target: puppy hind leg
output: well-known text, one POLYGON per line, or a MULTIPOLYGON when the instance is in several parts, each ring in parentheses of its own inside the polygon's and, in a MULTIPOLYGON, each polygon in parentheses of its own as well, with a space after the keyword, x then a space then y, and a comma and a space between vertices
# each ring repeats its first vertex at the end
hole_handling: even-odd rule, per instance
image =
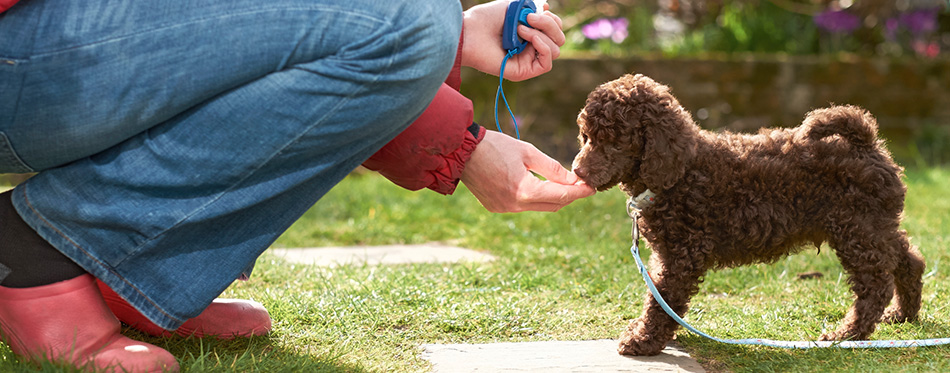
POLYGON ((897 265, 893 272, 895 287, 893 304, 886 309, 882 318, 882 322, 893 323, 915 321, 921 306, 922 278, 925 267, 924 259, 917 248, 910 244, 904 230, 896 233, 893 245, 899 247, 897 265))
MULTIPOLYGON (((885 308, 890 301, 894 291, 894 278, 893 274, 895 263, 888 247, 879 240, 846 241, 830 242, 849 277, 849 284, 856 298, 843 320, 841 325, 836 331, 822 335, 819 340, 866 340, 874 331, 884 312, 885 308)), ((873 235, 853 235, 862 238, 873 237, 873 235)))

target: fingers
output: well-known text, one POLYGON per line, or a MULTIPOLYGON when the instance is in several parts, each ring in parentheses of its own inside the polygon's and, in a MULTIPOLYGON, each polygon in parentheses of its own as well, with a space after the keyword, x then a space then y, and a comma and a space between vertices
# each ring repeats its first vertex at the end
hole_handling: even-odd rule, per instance
POLYGON ((594 189, 579 181, 575 175, 561 166, 558 162, 541 152, 531 144, 517 140, 500 133, 489 131, 473 153, 462 174, 462 181, 489 212, 556 211, 578 199, 590 196, 595 193, 594 189), (529 171, 533 171, 548 179, 542 181, 529 171))
POLYGON ((543 153, 533 146, 526 145, 523 157, 525 166, 528 170, 534 171, 548 180, 542 181, 531 175, 527 176, 522 182, 518 198, 520 206, 528 210, 539 211, 556 211, 578 199, 593 195, 595 190, 581 181, 574 173, 566 169, 557 161, 543 153))
POLYGON ((529 61, 531 68, 531 73, 534 77, 548 72, 553 69, 553 60, 557 58, 556 54, 559 54, 559 48, 556 46, 552 46, 546 42, 542 36, 536 36, 531 40, 531 44, 534 50, 534 56, 528 55, 528 57, 533 57, 533 61, 529 61))
MULTIPOLYGON (((497 76, 500 72, 500 62, 506 53, 501 47, 501 37, 502 23, 507 6, 506 2, 496 1, 474 6, 464 12, 463 33, 461 60, 463 66, 471 67, 483 72, 497 76)), ((520 24, 517 31, 522 40, 530 41, 528 47, 518 56, 509 61, 510 69, 505 70, 504 77, 513 81, 520 81, 532 78, 550 71, 553 67, 553 60, 560 56, 560 47, 565 44, 566 38, 562 30, 563 22, 560 17, 548 10, 550 6, 546 4, 541 11, 527 15, 527 21, 531 28, 520 24)))
POLYGON ((479 199, 488 211, 498 213, 506 213, 530 211, 555 212, 579 199, 591 196, 597 192, 585 184, 566 185, 540 180, 527 173, 515 193, 508 198, 499 198, 493 199, 483 198, 479 199))
POLYGON ((535 179, 538 183, 536 188, 531 194, 530 198, 522 201, 520 204, 525 210, 536 211, 557 211, 578 199, 591 196, 596 192, 586 184, 566 185, 559 184, 548 181, 542 181, 535 179))
POLYGON ((543 74, 553 69, 553 61, 560 56, 560 47, 566 42, 566 38, 561 28, 561 19, 549 11, 542 14, 533 13, 528 15, 528 22, 531 26, 518 25, 518 33, 521 38, 529 42, 528 47, 515 58, 517 68, 505 72, 505 78, 514 81, 526 80, 543 74))
POLYGON ((533 27, 528 27, 523 25, 519 25, 518 32, 520 37, 531 42, 533 46, 538 47, 542 44, 552 51, 550 54, 554 60, 560 56, 560 47, 564 45, 566 41, 566 37, 560 27, 558 18, 537 15, 532 13, 529 17, 529 24, 533 27), (536 21, 531 22, 532 18, 536 21), (535 40, 540 40, 540 43, 535 40))
POLYGON ((558 27, 558 28, 563 30, 563 22, 561 18, 557 15, 545 9, 546 10, 544 14, 545 16, 550 17, 554 19, 558 27))
POLYGON ((524 158, 525 167, 529 170, 534 171, 548 180, 556 183, 568 185, 575 184, 581 180, 572 172, 563 167, 558 161, 545 154, 530 144, 525 143, 526 147, 524 158))
POLYGON ((504 204, 497 206, 499 212, 543 211, 550 212, 557 211, 578 199, 592 196, 596 191, 582 183, 566 185, 550 181, 543 181, 527 173, 521 182, 513 199, 504 204))
POLYGON ((529 43, 527 48, 513 58, 514 63, 508 65, 514 67, 505 71, 505 78, 511 81, 520 81, 539 76, 552 70, 553 68, 553 61, 556 57, 555 55, 560 50, 552 51, 551 47, 550 40, 538 34, 528 39, 529 43))
MULTIPOLYGON (((550 38, 557 46, 563 46, 566 41, 566 37, 562 29, 562 21, 558 16, 551 12, 544 12, 543 14, 533 13, 528 15, 526 19, 528 23, 534 30, 539 31, 550 38)), ((531 28, 524 27, 530 30, 531 28)))

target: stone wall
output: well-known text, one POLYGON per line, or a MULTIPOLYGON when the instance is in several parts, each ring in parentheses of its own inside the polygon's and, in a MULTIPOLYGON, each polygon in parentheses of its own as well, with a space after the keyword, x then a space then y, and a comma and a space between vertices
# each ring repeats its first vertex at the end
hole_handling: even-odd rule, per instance
MULTIPOLYGON (((750 132, 761 127, 797 125, 809 110, 834 103, 859 105, 869 110, 877 117, 882 133, 895 155, 904 158, 912 157, 909 145, 923 130, 936 131, 950 138, 950 60, 896 60, 831 57, 748 56, 673 59, 651 58, 607 59, 566 58, 557 60, 552 71, 540 77, 522 82, 504 82, 505 93, 519 121, 522 138, 562 161, 568 162, 577 151, 575 119, 589 92, 598 85, 627 73, 642 73, 672 87, 673 92, 703 128, 750 132)), ((493 105, 498 79, 478 72, 466 71, 463 75, 463 93, 475 101, 477 122, 494 130, 493 105)), ((505 133, 514 134, 507 112, 502 105, 498 110, 505 133)))

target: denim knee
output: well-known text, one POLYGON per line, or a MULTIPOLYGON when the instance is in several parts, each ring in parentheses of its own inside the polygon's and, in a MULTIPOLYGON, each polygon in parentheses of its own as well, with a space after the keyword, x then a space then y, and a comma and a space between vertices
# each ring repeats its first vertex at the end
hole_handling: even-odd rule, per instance
POLYGON ((462 25, 462 11, 460 2, 451 0, 437 0, 433 1, 415 1, 407 2, 404 10, 400 15, 400 20, 405 22, 401 27, 410 28, 417 37, 410 39, 412 44, 404 47, 415 49, 418 54, 413 62, 416 68, 426 72, 426 76, 432 78, 433 89, 443 82, 451 69, 457 57, 462 25))

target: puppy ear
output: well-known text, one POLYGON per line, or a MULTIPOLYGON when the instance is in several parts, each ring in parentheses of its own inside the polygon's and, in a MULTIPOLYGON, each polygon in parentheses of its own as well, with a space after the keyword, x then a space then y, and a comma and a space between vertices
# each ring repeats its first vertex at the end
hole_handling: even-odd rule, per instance
POLYGON ((687 164, 696 156, 698 129, 689 114, 673 99, 659 102, 659 107, 649 115, 644 115, 643 121, 644 145, 640 170, 640 178, 649 189, 657 192, 670 188, 684 176, 687 164))

